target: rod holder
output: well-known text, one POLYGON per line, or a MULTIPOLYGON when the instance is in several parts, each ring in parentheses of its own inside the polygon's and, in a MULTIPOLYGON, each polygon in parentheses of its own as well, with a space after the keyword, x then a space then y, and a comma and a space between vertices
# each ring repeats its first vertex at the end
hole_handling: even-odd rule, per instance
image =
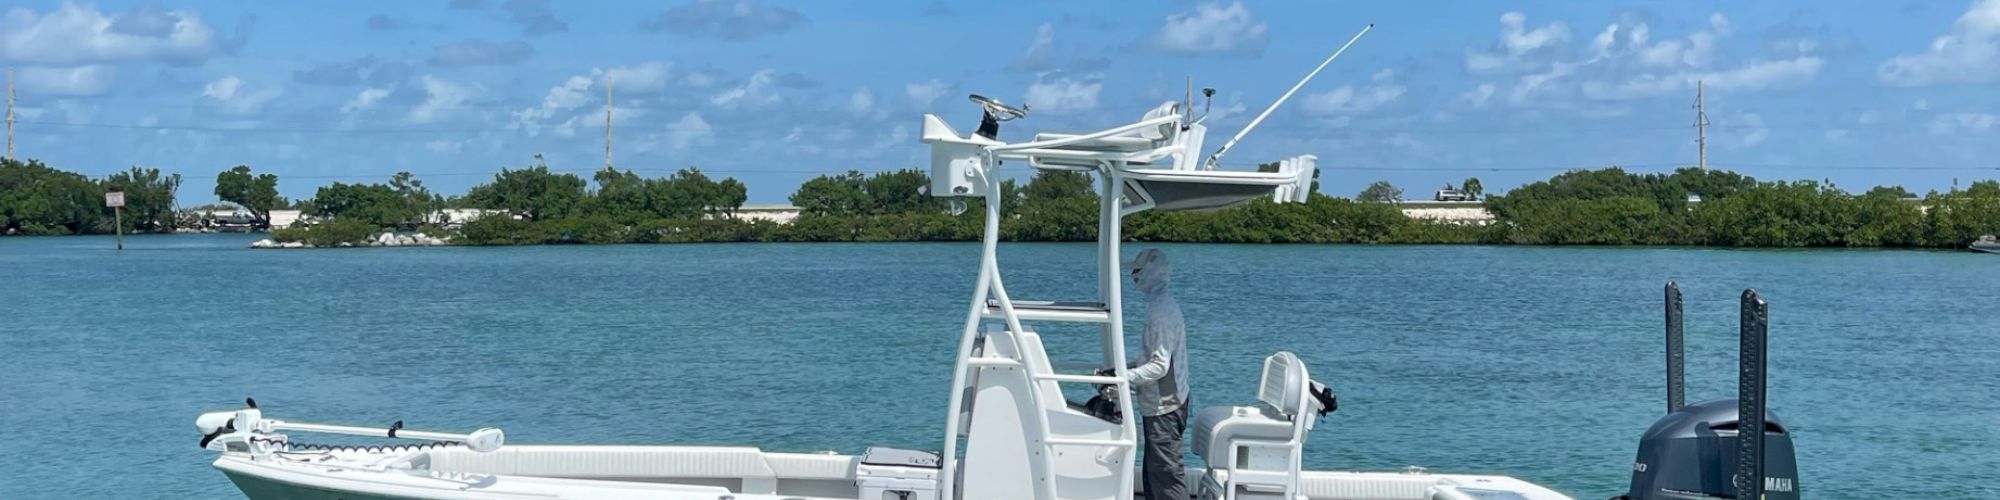
POLYGON ((1764 493, 1764 468, 1766 396, 1766 363, 1768 324, 1768 304, 1762 300, 1754 289, 1746 289, 1741 296, 1739 389, 1735 484, 1737 493, 1736 498, 1761 499, 1764 493))
POLYGON ((1685 361, 1684 340, 1683 295, 1676 283, 1669 281, 1665 287, 1665 308, 1667 413, 1674 413, 1685 406, 1685 361))

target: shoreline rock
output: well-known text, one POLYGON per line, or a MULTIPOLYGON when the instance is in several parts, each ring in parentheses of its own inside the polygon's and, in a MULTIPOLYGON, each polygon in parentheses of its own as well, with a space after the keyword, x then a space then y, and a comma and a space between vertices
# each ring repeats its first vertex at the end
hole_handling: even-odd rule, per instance
MULTIPOLYGON (((329 248, 376 247, 427 247, 448 246, 452 244, 448 238, 436 237, 421 233, 399 234, 392 232, 383 232, 375 235, 360 243, 343 242, 329 248)), ((249 248, 260 249, 322 248, 302 241, 278 242, 268 237, 252 243, 249 248)))

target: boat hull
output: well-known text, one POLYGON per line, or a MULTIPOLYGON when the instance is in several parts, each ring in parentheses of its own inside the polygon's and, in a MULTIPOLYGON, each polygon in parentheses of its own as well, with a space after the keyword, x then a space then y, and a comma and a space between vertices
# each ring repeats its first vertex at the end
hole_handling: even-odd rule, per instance
MULTIPOLYGON (((851 500, 865 496, 853 491, 806 494, 781 491, 775 494, 745 493, 742 488, 708 484, 683 484, 684 479, 663 476, 583 479, 394 468, 372 470, 334 464, 367 462, 368 456, 351 455, 334 462, 312 463, 284 460, 257 460, 242 454, 225 454, 213 463, 251 500, 412 500, 513 499, 596 499, 713 500, 726 497, 741 500, 851 500)), ((1341 500, 1359 498, 1374 500, 1460 498, 1451 494, 1437 496, 1439 492, 1468 495, 1472 498, 1516 498, 1526 500, 1571 500, 1566 496, 1522 480, 1500 476, 1338 471, 1302 471, 1302 492, 1308 500, 1341 500)), ((575 451, 672 449, 668 447, 579 446, 575 447, 536 447, 547 449, 571 448, 575 451)), ((608 470, 627 466, 609 458, 591 461, 608 470)), ((1200 482, 1204 470, 1189 469, 1189 481, 1200 482)))

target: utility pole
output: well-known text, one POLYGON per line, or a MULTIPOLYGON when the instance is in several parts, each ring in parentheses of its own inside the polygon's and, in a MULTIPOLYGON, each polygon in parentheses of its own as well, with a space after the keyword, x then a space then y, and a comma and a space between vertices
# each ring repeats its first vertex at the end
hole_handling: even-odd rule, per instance
POLYGON ((1697 99, 1694 107, 1697 112, 1695 125, 1698 131, 1699 169, 1704 173, 1706 170, 1706 151, 1705 128, 1709 123, 1706 117, 1703 99, 1703 81, 1697 80, 1697 99))
POLYGON ((10 67, 7 72, 7 94, 8 92, 6 117, 7 129, 7 159, 11 160, 15 159, 14 137, 15 115, 14 111, 15 103, 15 97, 13 77, 13 69, 10 67))
POLYGON ((606 169, 612 169, 612 108, 613 82, 611 77, 608 73, 605 77, 606 96, 605 113, 606 117, 605 134, 605 165, 606 169))

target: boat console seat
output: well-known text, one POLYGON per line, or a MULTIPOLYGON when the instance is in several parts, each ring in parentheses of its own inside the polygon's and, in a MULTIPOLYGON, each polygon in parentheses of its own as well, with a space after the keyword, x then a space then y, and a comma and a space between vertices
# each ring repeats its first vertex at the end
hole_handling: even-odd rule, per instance
POLYGON ((1303 363, 1291 352, 1279 352, 1266 359, 1258 393, 1262 406, 1212 407, 1199 411, 1192 421, 1193 451, 1210 465, 1201 487, 1216 493, 1211 498, 1225 499, 1250 498, 1265 494, 1278 494, 1274 498, 1292 499, 1299 491, 1298 475, 1304 442, 1318 415, 1330 404, 1314 396, 1314 386, 1303 363))

